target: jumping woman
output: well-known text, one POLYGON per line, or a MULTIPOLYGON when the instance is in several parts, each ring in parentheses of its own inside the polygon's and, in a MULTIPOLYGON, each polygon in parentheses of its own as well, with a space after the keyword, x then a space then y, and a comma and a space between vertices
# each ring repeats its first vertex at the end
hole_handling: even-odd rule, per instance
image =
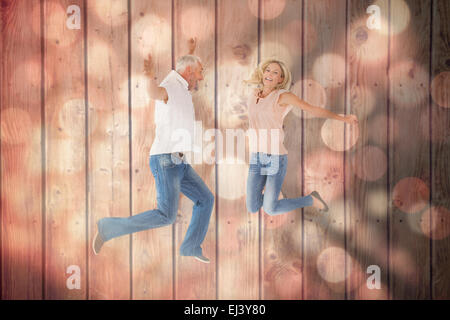
POLYGON ((249 147, 250 155, 250 163, 247 184, 247 192, 246 203, 248 212, 257 212, 262 206, 267 214, 276 215, 289 212, 295 209, 310 206, 316 207, 321 212, 328 212, 328 206, 316 190, 304 197, 284 199, 278 199, 287 169, 287 149, 283 146, 284 135, 282 127, 284 118, 293 108, 297 107, 317 117, 340 120, 352 125, 356 125, 358 121, 355 115, 349 115, 341 116, 323 108, 311 105, 302 100, 288 90, 291 83, 291 73, 282 61, 272 59, 263 62, 257 67, 252 76, 247 82, 258 86, 248 100, 249 124, 249 131, 255 134, 250 141, 249 147))

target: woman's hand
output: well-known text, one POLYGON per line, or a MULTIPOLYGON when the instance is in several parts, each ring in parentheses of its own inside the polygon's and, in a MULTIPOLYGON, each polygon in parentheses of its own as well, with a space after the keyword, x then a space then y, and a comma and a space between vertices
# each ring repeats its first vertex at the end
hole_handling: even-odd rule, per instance
POLYGON ((356 125, 358 124, 358 120, 356 116, 351 114, 349 115, 345 115, 344 117, 344 121, 349 124, 352 125, 356 125))
POLYGON ((153 78, 155 73, 154 70, 154 64, 150 53, 147 60, 146 58, 144 61, 144 74, 149 77, 152 78, 153 78))

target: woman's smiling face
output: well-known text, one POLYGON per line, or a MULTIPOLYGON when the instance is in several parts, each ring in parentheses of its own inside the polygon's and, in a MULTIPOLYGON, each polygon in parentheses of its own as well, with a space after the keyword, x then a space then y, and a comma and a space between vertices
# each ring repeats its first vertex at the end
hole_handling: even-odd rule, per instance
POLYGON ((268 65, 264 71, 263 76, 263 83, 264 87, 268 87, 273 88, 282 83, 283 81, 283 77, 281 67, 276 63, 272 63, 268 65))

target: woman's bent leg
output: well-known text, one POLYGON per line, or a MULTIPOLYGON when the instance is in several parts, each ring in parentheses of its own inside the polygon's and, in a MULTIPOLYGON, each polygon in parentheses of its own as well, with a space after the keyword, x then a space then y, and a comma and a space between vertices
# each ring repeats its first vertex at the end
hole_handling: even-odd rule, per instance
POLYGON ((287 164, 287 155, 283 155, 278 157, 278 170, 273 174, 267 176, 266 189, 264 194, 263 205, 264 211, 270 215, 276 215, 292 211, 293 210, 299 208, 310 206, 313 204, 313 199, 311 195, 303 197, 283 199, 278 199, 284 179, 286 174, 287 164))

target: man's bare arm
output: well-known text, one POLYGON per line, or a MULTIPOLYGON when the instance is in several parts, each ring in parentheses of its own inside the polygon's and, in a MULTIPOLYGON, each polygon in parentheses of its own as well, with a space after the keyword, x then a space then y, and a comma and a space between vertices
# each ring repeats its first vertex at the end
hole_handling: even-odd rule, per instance
POLYGON ((159 87, 155 79, 154 64, 151 55, 149 54, 147 59, 144 60, 144 73, 148 78, 149 79, 148 86, 148 90, 150 98, 154 100, 161 100, 167 103, 168 97, 168 95, 166 89, 162 87, 159 87))

